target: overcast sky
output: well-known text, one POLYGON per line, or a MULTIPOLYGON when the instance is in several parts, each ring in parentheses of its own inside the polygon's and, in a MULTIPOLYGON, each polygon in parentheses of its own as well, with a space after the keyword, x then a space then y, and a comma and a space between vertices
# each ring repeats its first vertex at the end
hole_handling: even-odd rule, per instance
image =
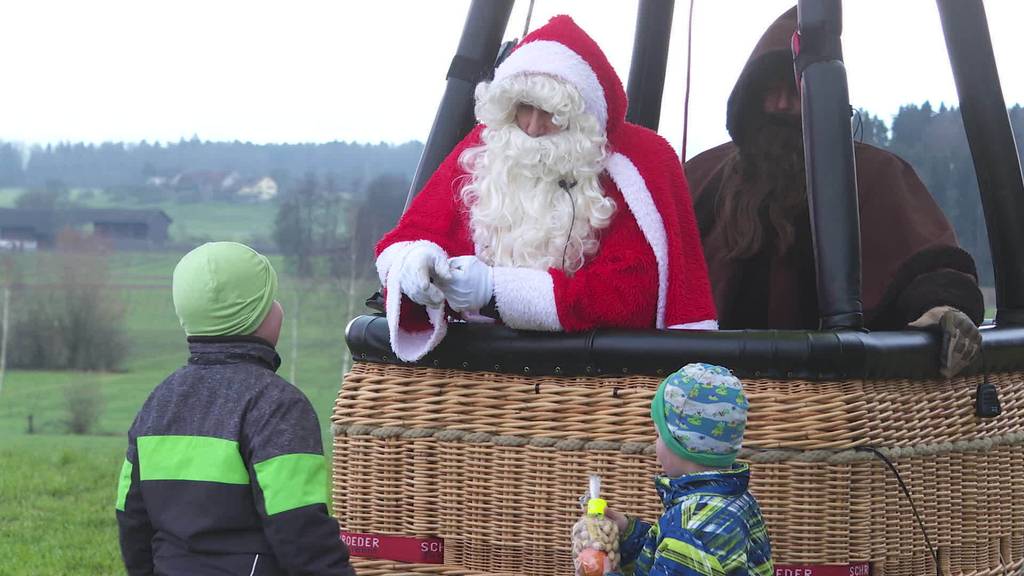
MULTIPOLYGON (((257 142, 321 142, 335 140, 396 143, 426 139, 469 6, 469 0, 294 0, 290 1, 192 0, 6 0, 0 10, 0 140, 32 143, 66 141, 175 141, 195 135, 204 140, 237 140, 257 142)), ((844 48, 853 106, 866 108, 888 122, 902 103, 957 103, 934 0, 847 0, 844 15, 844 48)), ((696 0, 688 156, 726 140, 724 101, 758 36, 793 0, 696 0)), ((637 2, 633 0, 536 0, 531 29, 558 13, 568 13, 601 44, 625 83, 628 75, 637 2)), ((986 0, 986 6, 1006 102, 1024 102, 1024 78, 1019 61, 1024 52, 1024 1, 986 0)), ((685 78, 687 0, 677 0, 660 132, 679 150, 682 138, 683 89, 685 78)), ((519 0, 512 14, 505 39, 521 36, 529 1, 519 0)))

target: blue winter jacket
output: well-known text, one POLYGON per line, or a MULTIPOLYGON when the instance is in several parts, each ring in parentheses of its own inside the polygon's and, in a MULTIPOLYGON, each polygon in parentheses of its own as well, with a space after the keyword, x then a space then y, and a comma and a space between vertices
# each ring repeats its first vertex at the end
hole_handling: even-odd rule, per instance
POLYGON ((769 537, 757 502, 747 489, 749 478, 749 466, 737 463, 732 468, 682 476, 677 478, 656 477, 655 484, 666 510, 655 525, 631 517, 620 540, 623 569, 614 576, 770 576, 774 573, 769 537))

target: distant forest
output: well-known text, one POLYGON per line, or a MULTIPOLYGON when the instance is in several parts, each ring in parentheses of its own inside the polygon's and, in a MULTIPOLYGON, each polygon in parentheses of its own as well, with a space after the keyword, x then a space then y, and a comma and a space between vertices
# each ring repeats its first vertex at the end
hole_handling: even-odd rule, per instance
MULTIPOLYGON (((961 245, 974 256, 983 285, 993 285, 992 264, 976 177, 959 109, 942 105, 937 110, 927 102, 922 105, 909 105, 901 107, 889 128, 881 120, 861 110, 853 121, 855 139, 887 149, 909 162, 914 168, 954 226, 961 245)), ((1007 110, 1017 143, 1017 153, 1023 164, 1021 140, 1024 136, 1024 109, 1018 104, 1007 110)))
POLYGON ((118 191, 144 201, 148 187, 150 196, 160 195, 155 188, 175 188, 162 184, 177 178, 189 182, 192 186, 182 185, 183 197, 158 199, 199 200, 209 198, 191 198, 189 192, 217 176, 234 175, 234 179, 241 182, 272 176, 284 190, 312 174, 336 179, 340 189, 357 193, 376 177, 385 174, 411 178, 423 147, 418 141, 399 145, 336 142, 317 144, 257 144, 238 142, 205 142, 194 138, 174 143, 161 144, 139 143, 107 143, 99 144, 65 143, 23 149, 11 143, 0 143, 0 187, 40 188, 57 185, 73 188, 91 188, 118 191))
MULTIPOLYGON (((418 142, 395 145, 334 142, 322 144, 256 144, 237 142, 205 142, 195 139, 166 144, 128 143, 81 144, 67 143, 24 149, 15 144, 0 142, 0 186, 43 190, 58 188, 95 188, 138 203, 174 201, 185 202, 232 198, 241 185, 272 177, 280 192, 274 201, 285 204, 312 187, 327 189, 326 196, 338 191, 352 198, 382 201, 365 197, 381 195, 387 188, 387 214, 400 210, 405 187, 413 174, 424 145, 418 142), (329 182, 327 187, 310 182, 329 182)), ((902 106, 890 125, 863 109, 853 117, 854 138, 892 151, 911 163, 954 225, 962 245, 975 256, 984 284, 992 284, 991 263, 975 175, 958 108, 943 106, 936 109, 928 103, 902 106)), ((1024 135, 1024 108, 1017 104, 1007 111, 1016 135, 1024 135)))

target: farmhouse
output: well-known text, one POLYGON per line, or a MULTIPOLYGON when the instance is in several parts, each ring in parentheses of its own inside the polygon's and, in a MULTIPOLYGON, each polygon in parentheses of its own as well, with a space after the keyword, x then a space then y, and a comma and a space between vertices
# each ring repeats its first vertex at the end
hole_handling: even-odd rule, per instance
POLYGON ((164 211, 156 209, 76 209, 60 210, 38 209, 0 208, 0 250, 31 250, 52 248, 62 230, 70 228, 104 238, 115 249, 142 249, 164 244, 168 238, 168 228, 172 220, 164 211))

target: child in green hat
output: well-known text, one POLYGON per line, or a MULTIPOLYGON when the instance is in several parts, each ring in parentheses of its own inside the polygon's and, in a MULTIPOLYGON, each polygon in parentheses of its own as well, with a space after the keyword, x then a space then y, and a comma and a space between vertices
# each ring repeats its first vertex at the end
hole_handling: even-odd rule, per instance
POLYGON ((747 488, 750 473, 748 465, 735 463, 742 441, 748 406, 740 381, 725 368, 707 364, 689 364, 667 378, 660 385, 652 402, 651 414, 658 436, 655 452, 665 475, 656 477, 655 486, 665 506, 665 511, 657 523, 651 524, 608 509, 605 514, 618 524, 623 573, 638 576, 730 576, 734 575, 769 576, 774 574, 769 537, 758 504, 747 488))
POLYGON ((189 342, 189 362, 164 380, 150 395, 129 430, 129 445, 119 481, 116 508, 122 555, 129 575, 153 574, 354 575, 337 523, 328 513, 326 465, 317 415, 303 393, 274 373, 281 363, 275 348, 284 314, 276 297, 277 275, 268 259, 245 245, 231 242, 206 243, 185 255, 175 268, 172 283, 175 309, 189 342))

